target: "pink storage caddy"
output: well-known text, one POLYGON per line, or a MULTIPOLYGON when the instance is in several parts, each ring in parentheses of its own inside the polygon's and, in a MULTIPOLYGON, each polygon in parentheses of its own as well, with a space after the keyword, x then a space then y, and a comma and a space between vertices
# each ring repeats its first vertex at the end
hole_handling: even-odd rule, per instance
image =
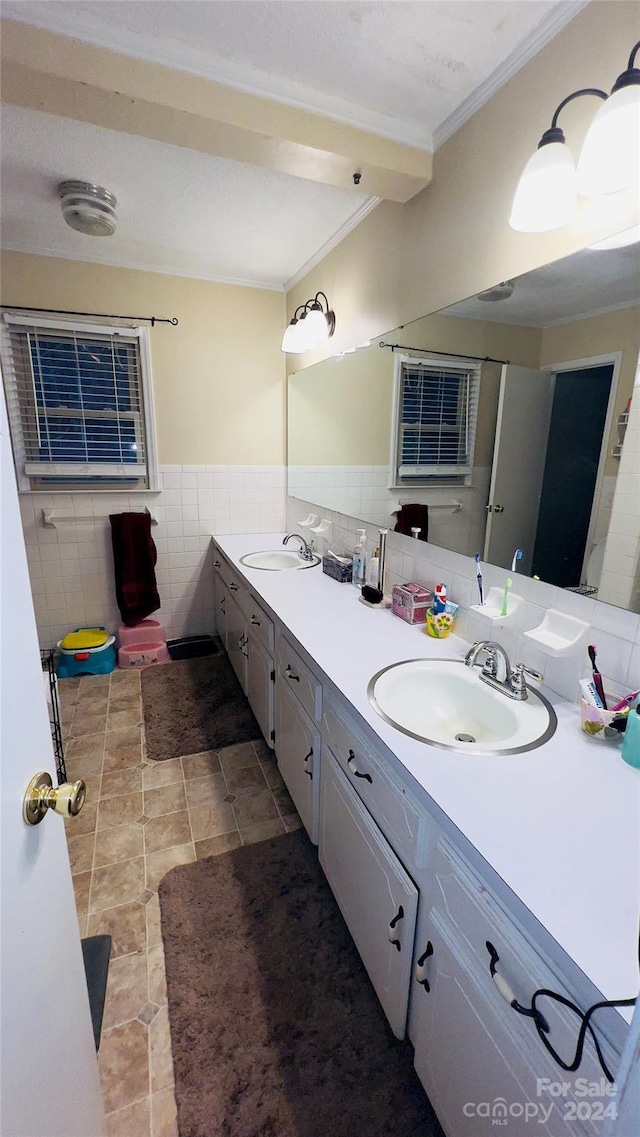
POLYGON ((166 643, 166 634, 163 626, 158 620, 147 619, 134 627, 121 626, 118 630, 118 667, 123 668, 141 668, 156 664, 166 663, 170 658, 166 643))
POLYGON ((410 582, 394 587, 392 593, 392 610, 395 615, 412 624, 425 623, 426 611, 433 602, 433 593, 425 586, 415 582, 410 582))

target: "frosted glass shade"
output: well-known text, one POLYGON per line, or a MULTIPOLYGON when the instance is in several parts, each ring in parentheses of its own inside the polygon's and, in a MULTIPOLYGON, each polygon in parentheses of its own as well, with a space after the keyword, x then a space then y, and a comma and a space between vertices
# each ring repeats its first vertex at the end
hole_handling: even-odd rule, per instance
POLYGON ((563 142, 550 142, 540 147, 529 160, 523 172, 515 194, 509 224, 513 229, 523 232, 543 232, 560 228, 573 218, 577 203, 575 162, 569 148, 563 142))
POLYGON ((612 193, 626 188, 639 180, 640 154, 640 85, 632 84, 614 92, 600 107, 587 133, 580 156, 577 169, 577 188, 580 193, 589 197, 612 193))
POLYGON ((288 353, 302 353, 308 349, 303 341, 303 333, 301 327, 301 320, 294 323, 289 323, 283 335, 281 346, 281 351, 288 353))
POLYGON ((612 236, 604 239, 588 246, 590 250, 601 251, 622 248, 640 242, 640 224, 639 224, 612 236))
POLYGON ((328 339, 329 335, 329 329, 327 320, 324 312, 318 309, 312 309, 306 313, 302 322, 304 330, 304 341, 307 349, 313 348, 328 339))

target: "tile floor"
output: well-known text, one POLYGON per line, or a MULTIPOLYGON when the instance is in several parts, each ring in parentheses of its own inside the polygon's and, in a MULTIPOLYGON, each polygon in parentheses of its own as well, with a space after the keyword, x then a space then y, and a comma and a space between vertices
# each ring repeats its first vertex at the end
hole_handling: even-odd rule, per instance
POLYGON ((104 933, 112 935, 112 950, 99 1061, 108 1137, 178 1137, 157 885, 169 869, 298 828, 301 824, 270 751, 263 742, 248 743, 160 762, 146 761, 139 672, 117 671, 110 675, 60 681, 59 687, 68 779, 84 778, 88 796, 81 814, 65 823, 81 936, 104 933))

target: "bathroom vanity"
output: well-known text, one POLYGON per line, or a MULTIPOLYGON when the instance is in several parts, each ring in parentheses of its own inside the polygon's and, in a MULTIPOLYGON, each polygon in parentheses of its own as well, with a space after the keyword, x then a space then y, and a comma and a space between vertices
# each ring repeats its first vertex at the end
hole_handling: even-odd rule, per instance
MULTIPOLYGON (((370 678, 388 664, 412 658, 462 659, 468 646, 455 636, 440 642, 386 612, 361 605, 356 588, 330 580, 318 567, 308 571, 260 571, 239 563, 246 553, 281 546, 282 535, 215 538, 216 606, 219 633, 305 826, 395 1036, 412 1040, 416 1069, 448 1137, 484 1137, 500 1125, 513 1137, 536 1131, 550 1136, 598 1134, 616 1104, 589 1036, 578 1072, 569 1074, 552 1058, 530 1013, 532 995, 541 988, 557 992, 584 1010, 601 999, 631 998, 637 993, 637 773, 580 734, 577 708, 546 691, 559 721, 554 735, 536 750, 483 757, 438 749, 399 732, 375 713, 366 693, 370 678)), ((570 1008, 547 998, 539 1003, 543 1032, 567 1065, 574 1059, 580 1021, 570 1008)), ((602 1010, 593 1022, 604 1062, 615 1073, 632 1008, 602 1010)))

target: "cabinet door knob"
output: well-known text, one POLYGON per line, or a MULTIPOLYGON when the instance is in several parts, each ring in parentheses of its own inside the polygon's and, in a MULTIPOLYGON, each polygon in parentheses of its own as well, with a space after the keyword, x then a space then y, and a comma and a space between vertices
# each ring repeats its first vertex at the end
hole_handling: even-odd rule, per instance
POLYGON ((397 951, 401 951, 402 949, 400 941, 394 933, 396 926, 404 917, 404 910, 402 905, 400 905, 398 911, 391 921, 390 920, 388 938, 390 943, 396 947, 397 951))
POLYGON ((434 949, 430 939, 423 954, 417 959, 415 970, 415 976, 416 982, 423 986, 426 992, 430 993, 430 983, 427 977, 427 969, 425 965, 427 960, 434 954, 434 949))
POLYGON ((225 601, 224 597, 223 597, 220 602, 220 610, 224 615, 226 611, 225 606, 225 601))
POLYGON ((347 765, 351 773, 356 777, 366 780, 372 785, 372 779, 370 775, 371 774, 359 772, 355 765, 355 756, 353 750, 349 749, 349 757, 347 761, 347 765))
POLYGON ((313 780, 313 773, 312 769, 309 769, 309 763, 313 756, 313 747, 311 747, 307 755, 303 758, 304 772, 313 780))
POLYGON ((288 664, 285 670, 285 674, 286 678, 292 681, 300 682, 299 676, 294 673, 291 668, 288 664))

